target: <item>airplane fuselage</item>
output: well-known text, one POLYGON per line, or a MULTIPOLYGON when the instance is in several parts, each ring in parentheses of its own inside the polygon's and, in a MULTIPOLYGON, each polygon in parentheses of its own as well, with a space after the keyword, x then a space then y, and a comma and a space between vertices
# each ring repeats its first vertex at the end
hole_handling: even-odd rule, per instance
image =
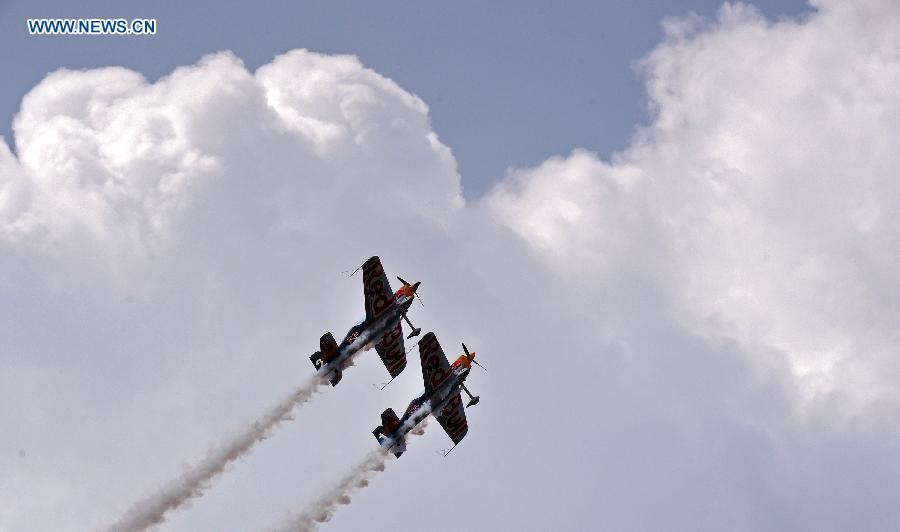
POLYGON ((368 350, 381 340, 385 335, 396 327, 409 309, 413 301, 413 297, 401 295, 394 299, 392 303, 377 316, 366 320, 352 327, 338 347, 337 351, 331 360, 323 365, 317 372, 323 378, 330 380, 335 373, 343 370, 351 364, 353 356, 361 350, 368 350))

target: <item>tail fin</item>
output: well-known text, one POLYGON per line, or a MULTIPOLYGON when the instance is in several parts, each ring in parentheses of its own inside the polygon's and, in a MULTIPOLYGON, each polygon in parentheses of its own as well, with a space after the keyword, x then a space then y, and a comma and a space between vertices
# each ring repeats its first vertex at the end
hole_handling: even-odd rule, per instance
MULTIPOLYGON (((310 359, 316 369, 316 370, 320 370, 324 364, 324 360, 321 352, 317 350, 317 352, 310 356, 310 359)), ((333 387, 337 385, 342 378, 342 371, 338 368, 334 368, 331 375, 330 382, 333 387)))
POLYGON ((320 339, 320 350, 322 354, 322 357, 326 363, 331 359, 338 350, 338 346, 331 332, 325 332, 320 339))
POLYGON ((392 408, 387 408, 381 415, 383 432, 389 434, 393 433, 400 425, 400 421, 396 414, 392 408))
POLYGON ((390 450, 398 458, 406 451, 406 444, 405 439, 401 437, 391 442, 388 437, 384 433, 384 429, 382 425, 373 430, 373 434, 378 442, 382 447, 390 450))
POLYGON ((382 425, 380 425, 373 430, 373 434, 381 446, 390 449, 396 457, 401 456, 406 449, 405 439, 401 436, 394 438, 392 442, 389 435, 395 432, 399 427, 400 423, 399 419, 393 409, 388 408, 381 415, 382 421, 382 425))
POLYGON ((326 332, 320 339, 320 350, 310 356, 310 360, 317 370, 321 369, 324 365, 332 359, 337 351, 338 346, 331 332, 326 332))

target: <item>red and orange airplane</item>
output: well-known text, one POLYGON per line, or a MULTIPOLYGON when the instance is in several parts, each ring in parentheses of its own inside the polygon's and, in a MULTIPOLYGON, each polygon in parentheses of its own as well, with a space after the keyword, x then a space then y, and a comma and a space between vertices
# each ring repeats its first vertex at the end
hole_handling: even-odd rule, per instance
POLYGON ((397 276, 402 285, 396 292, 392 291, 379 257, 373 256, 362 265, 366 317, 351 328, 339 346, 330 332, 325 333, 320 339, 320 350, 313 354, 310 359, 317 371, 334 386, 341 380, 343 370, 349 365, 354 354, 361 350, 367 350, 374 346, 392 379, 402 372, 407 362, 404 346, 401 321, 405 320, 412 330, 407 339, 419 335, 421 330, 413 326, 406 315, 416 295, 420 282, 411 284, 397 276))
POLYGON ((462 403, 461 392, 465 392, 470 399, 466 407, 477 405, 480 398, 471 394, 464 384, 473 363, 483 368, 475 359, 475 353, 471 352, 462 344, 464 352, 451 367, 433 332, 429 332, 418 342, 425 388, 422 395, 412 400, 402 418, 398 418, 393 409, 389 408, 382 413, 382 424, 373 431, 373 435, 383 448, 394 453, 398 458, 406 449, 405 435, 411 431, 432 413, 455 444, 445 455, 449 453, 464 438, 468 429, 466 417, 462 403))

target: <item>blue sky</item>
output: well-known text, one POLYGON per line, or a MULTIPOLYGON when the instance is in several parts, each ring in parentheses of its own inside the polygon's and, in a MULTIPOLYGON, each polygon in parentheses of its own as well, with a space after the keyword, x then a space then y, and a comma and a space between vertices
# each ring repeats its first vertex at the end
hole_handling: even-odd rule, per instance
MULTIPOLYGON (((324 53, 354 53, 368 66, 424 99, 430 107, 434 128, 457 158, 466 195, 480 195, 511 166, 528 166, 580 146, 605 156, 625 147, 637 124, 646 122, 644 85, 631 66, 661 40, 661 19, 691 12, 712 16, 721 3, 717 0, 577 2, 446 2, 284 1, 266 2, 264 10, 252 3, 234 2, 145 3, 90 0, 82 3, 11 0, 0 5, 0 47, 9 51, 4 62, 5 81, 0 89, 0 134, 10 136, 11 122, 23 95, 48 73, 60 67, 79 68, 120 65, 142 72, 151 81, 208 53, 231 49, 252 69, 270 61, 276 55, 297 47, 324 53), (153 17, 159 21, 157 36, 140 38, 98 37, 31 37, 26 32, 24 19, 42 17, 153 17)), ((795 15, 809 9, 803 0, 761 0, 753 4, 770 17, 795 15)))

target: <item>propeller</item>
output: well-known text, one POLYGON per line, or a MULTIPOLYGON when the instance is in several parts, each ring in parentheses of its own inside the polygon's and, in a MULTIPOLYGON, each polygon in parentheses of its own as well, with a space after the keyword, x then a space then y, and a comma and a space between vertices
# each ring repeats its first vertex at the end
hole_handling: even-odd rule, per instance
POLYGON ((473 363, 477 365, 483 369, 483 370, 487 371, 485 367, 479 363, 474 359, 474 353, 470 353, 465 344, 463 343, 462 342, 462 346, 464 350, 465 354, 470 360, 473 363))
POLYGON ((417 289, 422 282, 417 282, 413 284, 408 282, 398 275, 397 278, 403 285, 412 287, 415 296, 419 301, 424 308, 424 304, 421 299, 417 292, 417 289))

